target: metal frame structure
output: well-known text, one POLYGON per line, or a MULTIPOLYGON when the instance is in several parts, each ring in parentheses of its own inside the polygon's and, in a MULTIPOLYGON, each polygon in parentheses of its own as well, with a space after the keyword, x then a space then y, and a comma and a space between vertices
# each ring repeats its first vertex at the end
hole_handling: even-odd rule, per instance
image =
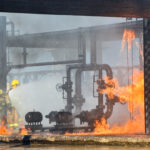
MULTIPOLYGON (((150 1, 146 0, 129 0, 131 1, 123 0, 113 0, 115 1, 109 0, 64 0, 66 1, 58 0, 53 1, 51 0, 31 0, 33 1, 27 0, 3 0, 1 3, 0 7, 0 11, 3 12, 9 12, 28 13, 51 14, 81 15, 96 16, 102 16, 125 17, 150 17, 150 1)), ((150 20, 148 19, 144 19, 144 70, 145 92, 145 115, 146 133, 150 135, 150 85, 150 55, 150 35, 149 37, 150 31, 150 20)), ((7 69, 3 70, 2 68, 6 68, 6 30, 4 24, 6 22, 5 18, 1 18, 0 21, 0 70, 5 71, 0 73, 1 80, 0 78, 0 88, 5 90, 4 82, 6 82, 6 75, 8 71, 7 69)))
POLYGON ((144 80, 145 96, 145 132, 148 134, 150 134, 150 85, 149 87, 150 83, 150 19, 144 19, 144 29, 143 27, 144 31, 144 80))

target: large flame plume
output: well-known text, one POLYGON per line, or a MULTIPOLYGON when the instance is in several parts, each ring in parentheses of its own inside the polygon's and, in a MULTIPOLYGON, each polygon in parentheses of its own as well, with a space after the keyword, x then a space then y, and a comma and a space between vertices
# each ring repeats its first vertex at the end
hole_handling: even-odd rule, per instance
POLYGON ((115 88, 112 88, 108 87, 101 92, 107 94, 110 99, 112 99, 114 95, 117 95, 119 98, 121 103, 122 102, 127 102, 128 104, 128 109, 130 113, 132 112, 133 114, 133 119, 131 120, 129 119, 126 123, 121 125, 121 126, 114 125, 110 130, 109 126, 106 123, 105 119, 103 117, 102 120, 100 122, 96 121, 95 126, 95 133, 110 134, 115 134, 140 133, 144 133, 144 92, 144 76, 143 71, 140 71, 134 70, 132 77, 134 79, 132 84, 125 86, 121 87, 116 79, 108 80, 107 76, 105 81, 110 84, 112 83, 114 84, 115 82, 115 88), (131 98, 132 100, 133 106, 129 105, 131 98), (106 131, 102 130, 101 132, 101 127, 103 130, 103 126, 105 126, 106 131), (132 108, 133 109, 133 113, 132 110, 132 108))
MULTIPOLYGON (((143 133, 145 132, 144 119, 144 75, 143 71, 136 70, 134 69, 131 74, 129 84, 125 86, 120 86, 118 80, 114 78, 113 79, 109 79, 106 75, 105 80, 106 85, 111 85, 102 90, 98 90, 99 92, 103 94, 107 94, 110 100, 114 98, 115 95, 119 98, 120 102, 124 102, 128 103, 128 110, 131 114, 132 112, 133 117, 132 119, 130 118, 124 123, 120 125, 114 124, 111 128, 105 119, 105 115, 100 121, 97 120, 94 125, 95 127, 94 131, 91 133, 74 133, 72 134, 68 133, 65 134, 69 135, 93 135, 116 134, 130 134, 143 133), (130 105, 131 101, 132 99, 132 105, 130 105)), ((125 48, 126 43, 127 45, 127 51, 130 51, 132 47, 133 42, 135 39, 135 34, 133 30, 129 30, 125 29, 123 34, 122 43, 122 52, 125 48)), ((136 43, 136 44, 139 49, 140 55, 143 56, 142 46, 136 43)))
POLYGON ((135 38, 135 32, 133 30, 125 29, 123 34, 122 41, 122 52, 125 48, 126 43, 127 44, 128 50, 129 52, 131 50, 133 41, 135 38))

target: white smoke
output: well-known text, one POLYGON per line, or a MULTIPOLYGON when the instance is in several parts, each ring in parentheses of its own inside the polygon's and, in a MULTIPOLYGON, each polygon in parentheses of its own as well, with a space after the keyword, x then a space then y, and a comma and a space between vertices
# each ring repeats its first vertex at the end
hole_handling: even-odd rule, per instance
POLYGON ((65 103, 62 99, 62 95, 56 91, 56 82, 62 81, 61 80, 61 76, 59 75, 55 75, 55 77, 53 76, 44 80, 40 80, 35 82, 31 82, 26 84, 22 84, 15 89, 13 89, 10 93, 10 98, 13 105, 15 106, 19 113, 22 119, 23 118, 24 118, 26 113, 34 110, 35 111, 40 111, 43 115, 44 119, 44 123, 48 124, 48 120, 46 118, 45 120, 45 115, 47 115, 50 111, 54 110, 58 110, 58 111, 64 108, 65 103))

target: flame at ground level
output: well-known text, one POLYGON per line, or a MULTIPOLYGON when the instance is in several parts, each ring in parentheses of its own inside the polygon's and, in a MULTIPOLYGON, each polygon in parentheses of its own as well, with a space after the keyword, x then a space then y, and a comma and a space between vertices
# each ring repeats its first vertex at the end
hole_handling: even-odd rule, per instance
POLYGON ((141 123, 142 118, 139 118, 133 121, 129 120, 124 124, 120 126, 116 125, 115 125, 111 128, 110 129, 108 124, 107 124, 105 119, 103 118, 101 119, 104 120, 100 122, 96 121, 95 125, 94 134, 100 134, 98 133, 105 134, 130 134, 143 133, 144 131, 144 124, 143 120, 141 123))
POLYGON ((9 125, 8 124, 5 119, 3 121, 3 118, 0 122, 0 135, 14 135, 12 134, 19 135, 27 135, 28 133, 29 131, 30 133, 30 129, 25 129, 25 128, 24 124, 20 124, 20 125, 16 127, 12 127, 9 125))
POLYGON ((28 130, 24 128, 22 128, 20 132, 20 135, 27 135, 28 134, 28 130))
POLYGON ((145 129, 144 131, 144 123, 143 118, 139 118, 133 121, 129 120, 124 124, 120 125, 122 126, 117 125, 117 124, 110 128, 105 119, 103 118, 102 117, 101 121, 96 121, 95 124, 95 128, 93 132, 87 132, 71 133, 66 133, 66 135, 109 135, 126 134, 137 134, 144 133, 145 129), (141 121, 142 119, 142 123, 141 121))
POLYGON ((8 129, 6 124, 4 120, 2 120, 0 126, 0 135, 11 135, 12 133, 12 128, 10 128, 8 129))

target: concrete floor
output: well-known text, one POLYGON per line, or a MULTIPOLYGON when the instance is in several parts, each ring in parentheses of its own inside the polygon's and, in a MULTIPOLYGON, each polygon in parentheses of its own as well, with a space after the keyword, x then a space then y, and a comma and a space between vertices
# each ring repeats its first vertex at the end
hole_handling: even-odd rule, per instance
POLYGON ((102 135, 96 136, 92 135, 86 136, 62 135, 57 135, 45 134, 47 135, 42 134, 39 134, 35 135, 28 135, 24 136, 20 135, 0 135, 0 142, 10 143, 14 143, 23 144, 21 143, 34 145, 41 144, 52 144, 71 145, 104 145, 117 146, 121 146, 125 145, 127 146, 131 145, 140 146, 150 146, 150 136, 144 135, 102 135))

